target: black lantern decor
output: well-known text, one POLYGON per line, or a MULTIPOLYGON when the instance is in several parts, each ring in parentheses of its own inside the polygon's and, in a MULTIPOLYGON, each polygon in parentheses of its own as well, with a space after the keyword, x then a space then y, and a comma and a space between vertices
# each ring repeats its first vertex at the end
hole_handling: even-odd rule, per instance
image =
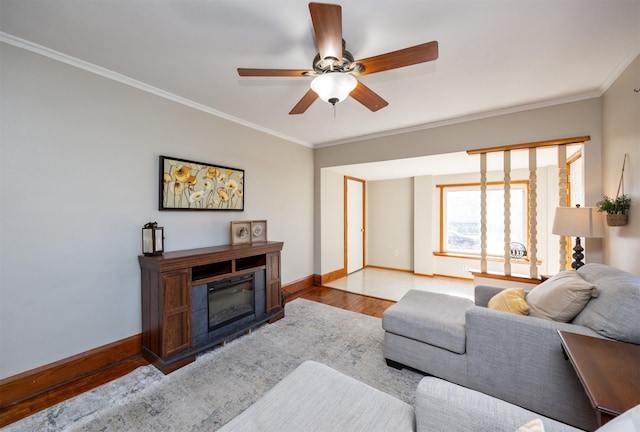
POLYGON ((162 255, 164 248, 164 227, 157 227, 157 222, 148 222, 142 229, 142 251, 145 256, 153 256, 162 255))

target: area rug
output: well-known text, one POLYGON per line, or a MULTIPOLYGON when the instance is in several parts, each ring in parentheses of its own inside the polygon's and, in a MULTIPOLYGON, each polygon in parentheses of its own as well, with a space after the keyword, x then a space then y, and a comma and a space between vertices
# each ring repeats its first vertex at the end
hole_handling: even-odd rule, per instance
POLYGON ((398 371, 385 365, 383 350, 383 334, 381 319, 302 299, 296 299, 286 305, 284 318, 272 324, 263 325, 252 332, 199 356, 196 361, 166 376, 151 366, 143 366, 123 377, 8 426, 2 431, 194 431, 215 431, 249 406, 279 381, 307 359, 324 363, 342 372, 413 405, 416 387, 423 375, 407 370, 398 371))

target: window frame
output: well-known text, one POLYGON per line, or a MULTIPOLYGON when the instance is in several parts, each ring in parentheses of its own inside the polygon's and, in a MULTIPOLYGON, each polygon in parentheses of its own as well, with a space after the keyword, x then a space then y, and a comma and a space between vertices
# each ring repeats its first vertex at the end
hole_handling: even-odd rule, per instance
MULTIPOLYGON (((444 237, 445 231, 445 190, 455 188, 478 188, 478 194, 480 191, 481 183, 464 183, 442 184, 435 185, 439 190, 439 217, 440 221, 439 232, 439 251, 436 255, 447 256, 479 258, 481 256, 481 252, 477 254, 471 254, 455 252, 450 252, 445 250, 445 241, 444 237)), ((530 245, 530 234, 529 230, 530 222, 530 184, 529 180, 515 180, 510 182, 511 185, 524 185, 526 209, 525 214, 525 245, 529 251, 530 245)), ((487 186, 500 186, 504 187, 505 181, 492 181, 487 183, 487 186)), ((504 258, 504 255, 491 255, 487 253, 487 257, 492 258, 504 258)), ((523 261, 529 261, 528 256, 523 261)))

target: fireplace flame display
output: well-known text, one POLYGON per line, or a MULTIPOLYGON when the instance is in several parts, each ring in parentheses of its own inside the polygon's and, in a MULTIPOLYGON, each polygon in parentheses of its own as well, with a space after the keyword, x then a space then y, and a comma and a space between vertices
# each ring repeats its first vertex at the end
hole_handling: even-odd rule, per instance
POLYGON ((208 284, 208 305, 209 331, 219 328, 227 324, 247 316, 255 313, 254 274, 246 275, 208 284))

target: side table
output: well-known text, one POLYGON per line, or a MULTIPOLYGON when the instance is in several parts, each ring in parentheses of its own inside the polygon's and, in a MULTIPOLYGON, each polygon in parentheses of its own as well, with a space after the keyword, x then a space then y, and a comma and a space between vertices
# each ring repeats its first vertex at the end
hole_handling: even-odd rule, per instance
POLYGON ((565 356, 571 363, 596 413, 598 424, 601 426, 608 421, 640 403, 640 345, 588 336, 562 331, 558 331, 565 356))

